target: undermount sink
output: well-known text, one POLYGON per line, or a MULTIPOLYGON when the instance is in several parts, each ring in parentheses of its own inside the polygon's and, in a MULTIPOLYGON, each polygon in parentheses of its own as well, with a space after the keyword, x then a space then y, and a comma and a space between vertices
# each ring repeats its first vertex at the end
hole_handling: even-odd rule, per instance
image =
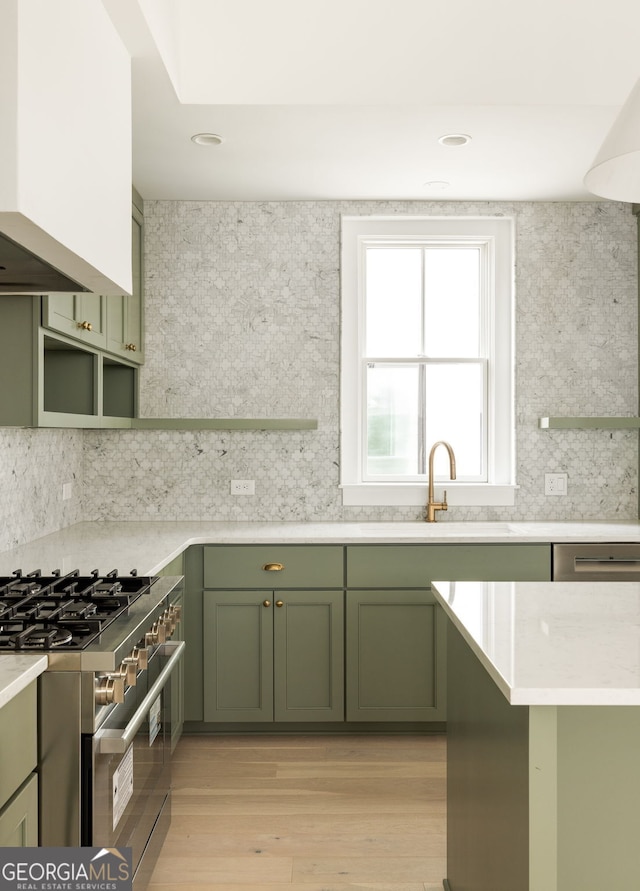
POLYGON ((436 521, 435 523, 424 523, 425 534, 430 535, 461 535, 466 537, 471 536, 510 535, 516 533, 517 530, 514 524, 502 522, 456 522, 436 521))

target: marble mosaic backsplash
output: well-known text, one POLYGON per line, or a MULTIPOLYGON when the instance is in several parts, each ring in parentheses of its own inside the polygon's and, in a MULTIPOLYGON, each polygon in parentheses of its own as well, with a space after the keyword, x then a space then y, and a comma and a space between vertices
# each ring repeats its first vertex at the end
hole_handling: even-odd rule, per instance
POLYGON ((517 494, 514 508, 451 508, 438 522, 472 519, 519 520, 636 519, 638 502, 638 433, 631 431, 549 431, 537 429, 539 415, 637 415, 637 271, 636 222, 629 205, 613 203, 377 202, 267 202, 254 203, 145 201, 146 364, 141 373, 140 412, 147 417, 317 417, 318 430, 287 432, 64 431, 0 429, 1 550, 83 519, 410 520, 421 516, 418 508, 342 508, 339 486, 339 432, 340 214, 509 215, 515 220, 517 494), (544 496, 544 472, 568 473, 568 497, 544 496), (231 496, 230 479, 255 479, 256 496, 231 496), (64 482, 73 482, 72 497, 64 502, 60 493, 64 482))
POLYGON ((387 520, 420 518, 419 508, 343 508, 339 486, 340 215, 347 214, 506 215, 515 219, 517 483, 515 508, 452 508, 439 521, 474 519, 634 519, 637 515, 637 432, 538 430, 539 415, 637 414, 637 360, 636 221, 628 205, 607 203, 287 202, 250 203, 146 201, 145 216, 147 361, 142 372, 140 401, 142 415, 180 417, 317 417, 318 431, 288 432, 89 432, 85 434, 86 513, 103 519, 138 518, 277 520, 387 520), (567 472, 569 496, 562 498, 544 496, 544 472, 567 472), (230 479, 255 479, 256 496, 231 496, 230 479))
MULTIPOLYGON (((82 520, 83 436, 81 431, 48 430, 28 430, 0 427, 0 508, 2 520, 0 524, 0 550, 6 550, 82 520), (63 501, 63 487, 70 484, 69 497, 63 501)), ((29 571, 39 568, 49 572, 57 567, 14 567, 29 571)))

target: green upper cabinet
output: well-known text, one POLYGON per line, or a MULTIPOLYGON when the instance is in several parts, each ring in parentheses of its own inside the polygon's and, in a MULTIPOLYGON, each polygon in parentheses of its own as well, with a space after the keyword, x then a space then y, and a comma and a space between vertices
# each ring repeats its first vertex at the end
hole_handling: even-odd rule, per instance
POLYGON ((91 345, 79 343, 77 339, 53 333, 40 325, 41 298, 24 295, 4 295, 0 301, 0 376, 12 384, 0 390, 0 425, 26 427, 64 427, 89 428, 129 426, 137 411, 137 366, 111 356, 91 345))
POLYGON ((67 293, 50 294, 43 298, 42 315, 42 327, 141 365, 144 361, 143 314, 143 202, 137 192, 133 189, 132 220, 132 295, 71 294, 67 293))
POLYGON ((134 202, 132 210, 132 295, 111 295, 106 297, 107 331, 106 350, 141 365, 144 360, 143 313, 143 224, 142 201, 134 191, 134 202))
POLYGON ((59 293, 44 296, 42 308, 42 323, 44 327, 94 347, 105 348, 107 341, 107 327, 106 298, 96 294, 77 294, 59 293))

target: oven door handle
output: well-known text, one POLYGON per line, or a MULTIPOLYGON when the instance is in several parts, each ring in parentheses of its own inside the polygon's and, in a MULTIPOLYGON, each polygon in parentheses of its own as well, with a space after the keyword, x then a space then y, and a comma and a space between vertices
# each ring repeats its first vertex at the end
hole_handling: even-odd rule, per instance
POLYGON ((151 707, 164 688, 178 662, 182 658, 185 647, 185 641, 169 642, 159 646, 159 655, 171 655, 167 663, 135 712, 126 727, 122 730, 100 730, 94 735, 97 743, 97 751, 102 754, 124 754, 132 742, 140 727, 144 723, 151 707))

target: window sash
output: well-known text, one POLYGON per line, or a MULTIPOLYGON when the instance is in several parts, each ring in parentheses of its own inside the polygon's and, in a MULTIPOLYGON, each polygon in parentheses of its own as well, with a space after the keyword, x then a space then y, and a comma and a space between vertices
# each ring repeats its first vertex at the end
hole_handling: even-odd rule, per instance
MULTIPOLYGON (((410 240, 363 238, 359 242, 360 262, 362 273, 360 283, 360 315, 362 326, 360 341, 364 354, 368 354, 368 330, 370 313, 374 313, 368 301, 369 282, 368 277, 369 267, 367 254, 369 250, 376 251, 388 250, 393 251, 420 251, 420 275, 419 316, 416 320, 418 332, 419 347, 412 355, 421 356, 428 356, 427 342, 430 338, 427 328, 432 291, 427 273, 427 255, 430 250, 445 251, 457 251, 466 250, 478 252, 478 312, 477 351, 460 353, 466 358, 488 357, 488 343, 489 327, 488 310, 489 302, 490 265, 493 258, 493 242, 471 238, 448 239, 424 238, 410 240)), ((404 359, 413 353, 410 351, 402 351, 404 359)), ((436 351, 432 357, 443 358, 442 353, 436 351)), ((385 352, 385 358, 390 358, 389 354, 385 352)))
MULTIPOLYGON (((382 483, 387 482, 426 482, 428 472, 428 451, 432 445, 426 434, 429 421, 429 409, 426 398, 426 374, 428 368, 440 365, 453 366, 473 366, 478 368, 481 376, 480 428, 478 432, 480 469, 478 474, 457 473, 457 482, 488 483, 489 427, 489 396, 488 387, 489 361, 485 359, 458 359, 372 358, 364 357, 360 362, 361 411, 359 428, 362 434, 360 440, 360 465, 362 482, 382 483), (417 425, 415 446, 417 458, 417 474, 399 473, 376 474, 369 472, 369 439, 368 434, 370 417, 369 412, 368 371, 371 367, 390 368, 414 367, 418 369, 416 419, 417 425)), ((436 471, 436 478, 448 479, 448 476, 439 476, 436 471)))

